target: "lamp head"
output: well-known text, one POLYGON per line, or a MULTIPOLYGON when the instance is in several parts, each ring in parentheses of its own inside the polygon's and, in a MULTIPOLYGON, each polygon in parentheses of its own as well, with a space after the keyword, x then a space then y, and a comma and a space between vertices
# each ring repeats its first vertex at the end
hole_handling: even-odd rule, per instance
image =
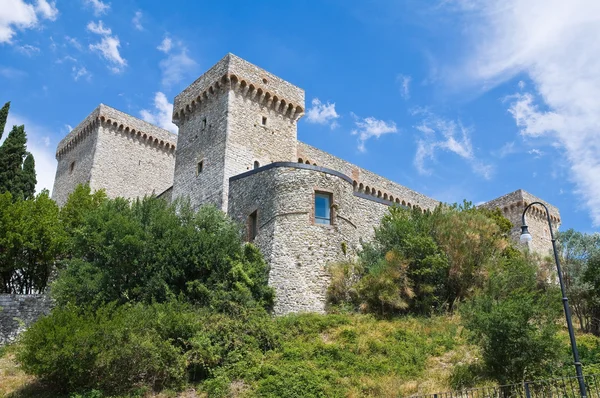
POLYGON ((523 243, 527 243, 532 241, 532 237, 528 230, 528 229, 527 225, 522 225, 521 230, 522 228, 522 232, 520 238, 520 242, 523 243))

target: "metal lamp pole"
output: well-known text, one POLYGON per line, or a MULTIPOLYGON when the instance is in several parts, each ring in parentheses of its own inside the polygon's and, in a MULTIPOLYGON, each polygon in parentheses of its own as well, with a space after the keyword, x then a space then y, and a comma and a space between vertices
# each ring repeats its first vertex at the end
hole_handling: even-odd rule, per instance
POLYGON ((525 221, 525 215, 527 211, 531 206, 536 204, 540 205, 545 209, 550 230, 550 233, 557 270, 562 296, 562 300, 569 333, 570 340, 579 386, 581 397, 586 398, 586 389, 582 371, 582 366, 579 359, 579 355, 576 343, 567 296, 563 281, 562 272, 560 265, 558 254, 549 211, 546 205, 540 202, 533 202, 526 206, 522 215, 522 233, 520 239, 522 243, 530 242, 532 239, 525 221))

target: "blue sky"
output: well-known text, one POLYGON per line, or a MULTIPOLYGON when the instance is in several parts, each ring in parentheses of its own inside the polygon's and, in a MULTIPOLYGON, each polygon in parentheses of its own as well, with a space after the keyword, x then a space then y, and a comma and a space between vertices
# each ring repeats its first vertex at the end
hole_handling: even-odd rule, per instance
POLYGON ((600 232, 600 40, 600 2, 593 0, 404 0, 345 1, 341 0, 280 2, 269 1, 208 1, 0 0, 0 102, 12 101, 10 123, 26 123, 30 149, 36 157, 40 187, 51 188, 56 165, 53 154, 59 140, 101 102, 169 129, 173 97, 229 51, 305 89, 307 112, 298 125, 299 139, 439 200, 483 202, 521 188, 561 208, 562 229, 573 228, 586 232, 600 232))

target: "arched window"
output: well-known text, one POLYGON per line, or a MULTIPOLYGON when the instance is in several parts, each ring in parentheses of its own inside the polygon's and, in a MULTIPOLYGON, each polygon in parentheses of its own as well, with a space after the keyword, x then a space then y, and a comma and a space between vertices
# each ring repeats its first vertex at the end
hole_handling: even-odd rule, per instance
POLYGON ((260 163, 258 161, 254 161, 254 169, 256 169, 260 167, 260 163))

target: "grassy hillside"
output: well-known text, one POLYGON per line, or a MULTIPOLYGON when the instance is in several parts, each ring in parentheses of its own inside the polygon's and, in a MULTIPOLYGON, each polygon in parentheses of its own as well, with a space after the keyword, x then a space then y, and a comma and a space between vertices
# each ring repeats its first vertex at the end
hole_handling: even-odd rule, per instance
MULTIPOLYGON (((189 386, 183 391, 168 391, 156 396, 142 389, 137 396, 178 397, 214 396, 257 397, 394 397, 451 390, 450 376, 457 365, 471 363, 477 360, 477 348, 467 343, 466 336, 457 316, 442 316, 429 318, 405 317, 392 320, 379 320, 369 315, 325 315, 307 314, 282 317, 272 320, 280 334, 280 343, 278 347, 259 356, 239 361, 239 367, 225 369, 203 383, 189 386)), ((53 397, 58 396, 20 369, 14 358, 18 345, 0 350, 0 397, 53 397)), ((586 373, 600 373, 600 339, 593 336, 580 334, 578 340, 586 373)), ((569 349, 567 332, 563 331, 560 336, 563 343, 565 363, 557 364, 557 369, 569 370, 569 349)), ((99 398, 103 396, 92 392, 71 397, 99 398)))
MULTIPOLYGON (((292 397, 326 396, 331 397, 387 397, 449 389, 448 378, 452 366, 473 357, 474 348, 466 344, 457 319, 452 317, 416 318, 409 317, 393 320, 378 320, 371 316, 361 315, 301 315, 278 318, 274 320, 281 335, 280 346, 254 361, 257 365, 252 368, 226 370, 229 376, 236 374, 239 378, 231 383, 219 374, 203 384, 189 387, 197 391, 205 390, 215 394, 227 391, 233 396, 292 397)), ((54 396, 33 378, 24 374, 14 360, 14 351, 19 348, 14 346, 4 350, 0 363, 0 396, 25 397, 54 396)), ((192 390, 184 393, 164 393, 160 396, 197 396, 192 390)))

